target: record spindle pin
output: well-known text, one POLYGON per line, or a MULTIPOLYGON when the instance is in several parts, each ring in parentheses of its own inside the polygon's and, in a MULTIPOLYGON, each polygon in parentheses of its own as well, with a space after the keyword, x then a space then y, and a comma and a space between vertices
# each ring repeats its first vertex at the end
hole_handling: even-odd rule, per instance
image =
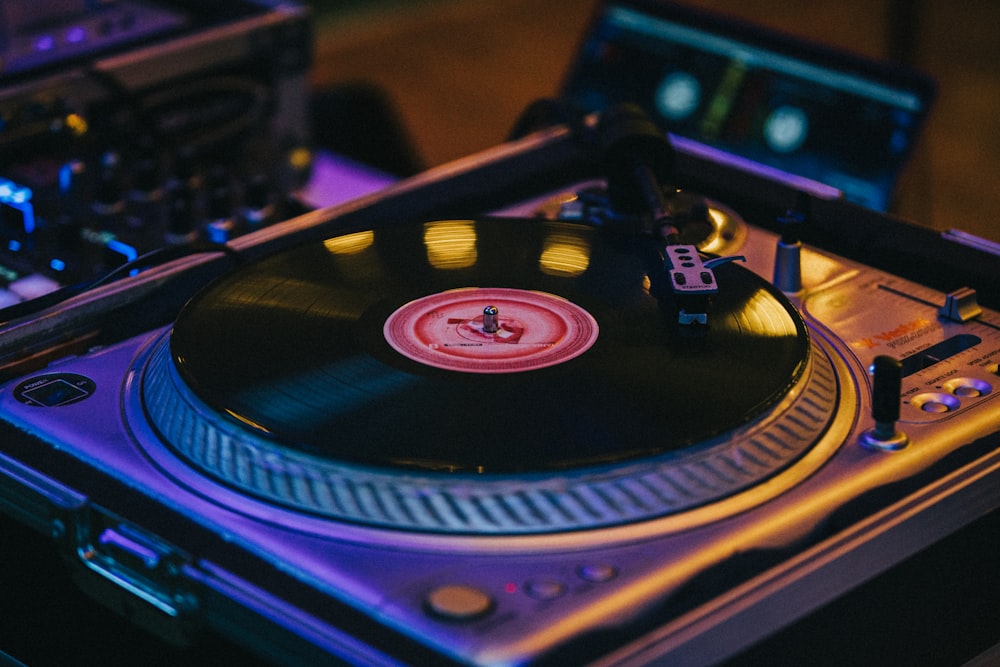
POLYGON ((483 332, 490 334, 496 333, 499 329, 499 325, 498 310, 496 306, 490 305, 484 308, 483 315, 483 332))

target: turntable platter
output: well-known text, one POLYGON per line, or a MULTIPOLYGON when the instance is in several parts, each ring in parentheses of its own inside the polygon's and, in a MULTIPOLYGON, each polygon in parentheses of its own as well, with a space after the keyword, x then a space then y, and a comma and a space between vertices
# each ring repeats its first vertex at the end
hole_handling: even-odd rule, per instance
POLYGON ((713 516, 689 511, 728 497, 740 508, 794 484, 823 460, 839 399, 836 370, 819 337, 811 337, 793 306, 767 283, 733 262, 715 267, 719 292, 712 297, 708 325, 691 336, 669 298, 657 300, 653 277, 631 241, 590 225, 532 220, 495 219, 403 225, 330 238, 250 263, 204 289, 136 364, 143 418, 131 427, 152 432, 145 451, 179 482, 210 497, 221 495, 216 483, 267 502, 260 510, 270 516, 276 505, 340 521, 419 532, 513 535, 573 531, 663 517, 713 516))
POLYGON ((649 291, 649 280, 639 260, 589 226, 553 222, 496 220, 395 227, 305 246, 246 267, 211 287, 184 308, 170 337, 174 361, 185 383, 213 409, 291 448, 329 459, 366 465, 502 473, 566 469, 657 454, 696 444, 745 423, 779 400, 800 375, 810 347, 805 328, 792 307, 761 280, 736 265, 718 270, 721 290, 712 301, 712 323, 698 340, 687 340, 671 329, 669 316, 649 291), (482 334, 483 310, 497 307, 498 333, 482 334))

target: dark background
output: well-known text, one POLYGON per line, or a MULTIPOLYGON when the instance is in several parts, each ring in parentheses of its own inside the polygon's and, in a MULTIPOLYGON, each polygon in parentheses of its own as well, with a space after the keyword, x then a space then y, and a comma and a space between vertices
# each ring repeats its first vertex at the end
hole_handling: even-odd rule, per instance
MULTIPOLYGON (((359 81, 377 84, 394 103, 424 165, 435 165, 502 142, 522 110, 533 100, 553 95, 558 89, 596 0, 311 0, 317 16, 316 62, 311 82, 319 88, 359 81)), ((1000 168, 1000 38, 1000 3, 984 0, 945 3, 916 0, 689 0, 688 4, 711 9, 874 58, 907 63, 932 75, 939 84, 939 98, 901 189, 898 213, 910 220, 941 230, 957 227, 999 242, 1000 168)))

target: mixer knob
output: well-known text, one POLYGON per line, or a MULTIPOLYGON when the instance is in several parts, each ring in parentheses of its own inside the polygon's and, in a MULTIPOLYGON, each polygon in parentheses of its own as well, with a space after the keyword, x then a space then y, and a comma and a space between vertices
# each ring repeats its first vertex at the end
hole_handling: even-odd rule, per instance
POLYGON ((889 356, 879 356, 874 359, 870 371, 873 377, 872 400, 872 415, 876 426, 862 434, 862 444, 867 447, 882 450, 898 450, 906 446, 909 441, 907 436, 895 427, 900 415, 900 402, 902 375, 902 365, 899 360, 889 356))
POLYGON ((271 185, 266 175, 258 174, 250 180, 246 187, 244 194, 244 203, 243 218, 251 225, 261 225, 268 221, 274 213, 275 207, 272 201, 271 185))
POLYGON ((94 211, 102 215, 110 215, 119 213, 124 209, 125 203, 123 196, 121 184, 121 170, 120 157, 116 152, 108 151, 102 155, 95 188, 93 206, 94 211))
POLYGON ((236 222, 231 218, 219 218, 208 222, 205 228, 205 232, 208 242, 223 244, 231 240, 238 233, 236 222))
POLYGON ((171 191, 169 205, 167 230, 165 236, 167 242, 173 244, 180 244, 196 240, 198 233, 197 217, 194 192, 188 186, 180 186, 171 191))
POLYGON ((64 208, 69 209, 77 207, 84 201, 86 194, 83 188, 86 181, 87 171, 87 164, 81 159, 70 159, 61 166, 58 175, 59 194, 65 204, 64 208))
POLYGON ((131 197, 137 201, 154 201, 160 199, 163 193, 161 178, 160 166, 152 145, 150 141, 144 141, 141 153, 136 159, 131 169, 132 175, 132 184, 131 197))
POLYGON ((0 177, 0 229, 5 237, 9 237, 19 243, 26 240, 35 230, 35 220, 32 190, 13 181, 0 177))
POLYGON ((207 188, 207 216, 210 221, 227 219, 231 216, 233 200, 233 189, 227 172, 220 167, 211 172, 207 188))

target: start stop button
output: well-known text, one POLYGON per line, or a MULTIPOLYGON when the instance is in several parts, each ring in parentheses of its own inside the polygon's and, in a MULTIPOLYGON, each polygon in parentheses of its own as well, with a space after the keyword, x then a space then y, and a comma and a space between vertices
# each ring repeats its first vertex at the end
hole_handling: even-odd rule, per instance
POLYGON ((455 621, 471 621, 486 615, 493 610, 494 603, 493 598, 487 593, 478 588, 465 585, 442 585, 430 591, 425 598, 426 608, 433 615, 446 620, 455 621))

